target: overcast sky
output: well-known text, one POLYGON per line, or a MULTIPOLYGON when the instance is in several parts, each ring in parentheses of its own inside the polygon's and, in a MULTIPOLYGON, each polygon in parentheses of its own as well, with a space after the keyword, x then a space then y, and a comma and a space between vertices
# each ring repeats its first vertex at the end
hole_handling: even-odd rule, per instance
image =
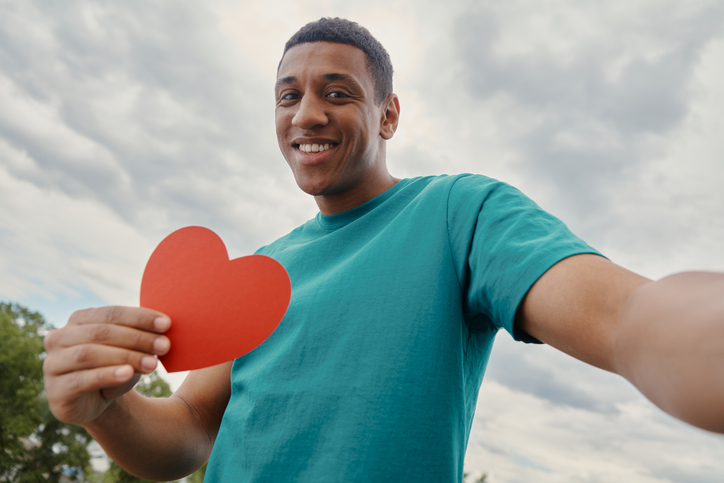
MULTIPOLYGON (((654 279, 682 270, 724 270, 724 2, 716 0, 510 1, 342 1, 166 1, 150 0, 49 2, 0 0, 0 301, 16 301, 41 312, 60 327, 74 309, 105 304, 137 305, 142 270, 154 247, 171 231, 187 225, 207 226, 221 235, 233 257, 248 255, 316 214, 314 200, 299 192, 277 148, 273 125, 273 81, 285 40, 305 23, 323 16, 345 16, 366 26, 388 48, 395 67, 395 89, 402 103, 401 127, 388 146, 388 165, 396 177, 475 171, 516 185, 615 262, 654 279)), ((619 378, 576 362, 549 348, 517 344, 501 333, 484 382, 466 460, 470 473, 490 473, 490 482, 720 482, 724 476, 724 438, 690 428, 661 413, 619 378)))

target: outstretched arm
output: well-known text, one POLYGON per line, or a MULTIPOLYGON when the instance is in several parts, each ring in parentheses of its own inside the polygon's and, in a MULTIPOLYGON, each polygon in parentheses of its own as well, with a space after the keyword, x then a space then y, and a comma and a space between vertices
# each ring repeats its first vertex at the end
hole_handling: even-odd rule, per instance
POLYGON ((698 427, 724 434, 724 274, 697 272, 677 274, 654 282, 622 268, 603 258, 593 255, 578 255, 561 261, 542 276, 530 290, 519 310, 517 323, 519 328, 542 341, 585 362, 624 376, 655 404, 671 415, 698 427))

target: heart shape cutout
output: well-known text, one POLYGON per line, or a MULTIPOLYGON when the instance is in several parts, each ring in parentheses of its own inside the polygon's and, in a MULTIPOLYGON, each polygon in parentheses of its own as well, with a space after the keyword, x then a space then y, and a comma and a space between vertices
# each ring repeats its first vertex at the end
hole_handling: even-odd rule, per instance
POLYGON ((166 333, 172 343, 169 352, 159 358, 168 372, 192 370, 227 362, 250 352, 267 339, 276 328, 286 313, 291 295, 291 283, 287 272, 279 262, 267 256, 253 255, 230 260, 224 242, 212 231, 202 227, 192 226, 177 230, 165 238, 153 252, 145 268, 141 285, 140 306, 164 312, 173 323, 166 333))

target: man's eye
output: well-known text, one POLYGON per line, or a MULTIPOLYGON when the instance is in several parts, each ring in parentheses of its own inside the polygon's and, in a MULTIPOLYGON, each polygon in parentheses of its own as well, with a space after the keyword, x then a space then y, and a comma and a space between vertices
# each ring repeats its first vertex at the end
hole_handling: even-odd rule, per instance
POLYGON ((346 93, 338 91, 335 91, 328 94, 327 97, 334 98, 344 98, 349 97, 346 93))
POLYGON ((299 94, 293 93, 289 93, 284 95, 279 99, 284 100, 295 100, 300 98, 299 94))

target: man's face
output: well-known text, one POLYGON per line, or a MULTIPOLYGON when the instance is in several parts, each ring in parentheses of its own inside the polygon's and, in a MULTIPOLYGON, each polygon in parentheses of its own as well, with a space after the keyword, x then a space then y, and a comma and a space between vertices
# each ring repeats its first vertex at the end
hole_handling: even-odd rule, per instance
POLYGON ((344 195, 374 184, 384 175, 388 176, 385 165, 383 139, 391 138, 394 128, 388 135, 384 125, 385 102, 380 106, 375 104, 374 82, 368 71, 365 54, 359 49, 350 45, 325 42, 298 44, 287 51, 280 66, 275 90, 276 104, 275 117, 277 137, 280 148, 291 169, 300 188, 307 193, 316 196, 344 195))

